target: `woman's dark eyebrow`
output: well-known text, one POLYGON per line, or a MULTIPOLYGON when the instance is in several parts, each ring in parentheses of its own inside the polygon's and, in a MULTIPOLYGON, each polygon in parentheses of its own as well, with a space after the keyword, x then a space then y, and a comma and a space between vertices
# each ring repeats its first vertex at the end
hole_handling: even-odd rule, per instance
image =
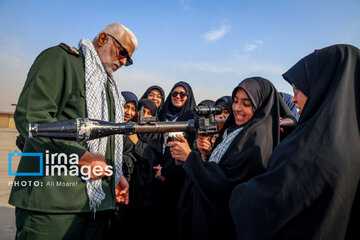
MULTIPOLYGON (((251 101, 250 98, 242 98, 239 100, 249 101, 251 101)), ((234 98, 238 100, 240 99, 239 98, 235 96, 234 98)))
MULTIPOLYGON (((251 101, 250 98, 241 98, 240 100, 244 100, 247 101, 245 100, 251 101)), ((234 96, 234 101, 235 99, 239 100, 239 98, 236 96, 234 96)))

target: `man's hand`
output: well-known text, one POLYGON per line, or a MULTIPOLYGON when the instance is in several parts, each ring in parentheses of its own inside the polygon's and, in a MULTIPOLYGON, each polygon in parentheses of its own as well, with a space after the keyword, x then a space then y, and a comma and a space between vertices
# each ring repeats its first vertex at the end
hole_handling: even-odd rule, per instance
MULTIPOLYGON (((105 173, 106 168, 105 167, 107 166, 105 158, 103 155, 94 153, 89 153, 91 152, 87 151, 85 153, 79 160, 78 166, 80 167, 85 166, 89 166, 90 168, 90 178, 92 179, 106 176, 105 173), (95 176, 94 171, 95 170, 96 174, 95 176), (94 166, 95 167, 97 168, 94 169, 94 166)), ((88 170, 86 167, 84 170, 88 170)))
POLYGON ((120 180, 115 189, 116 198, 116 202, 125 204, 126 206, 129 202, 129 185, 125 177, 123 176, 121 176, 120 180))
POLYGON ((192 150, 191 150, 187 141, 184 136, 180 135, 176 135, 176 137, 180 140, 178 141, 169 142, 167 145, 171 148, 170 149, 171 154, 174 159, 179 160, 184 162, 187 158, 192 150))

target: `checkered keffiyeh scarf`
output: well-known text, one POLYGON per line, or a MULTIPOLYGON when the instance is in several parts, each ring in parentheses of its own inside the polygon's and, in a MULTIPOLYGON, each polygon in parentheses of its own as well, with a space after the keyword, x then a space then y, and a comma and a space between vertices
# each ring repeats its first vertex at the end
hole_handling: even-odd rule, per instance
POLYGON ((211 155, 209 159, 209 162, 215 162, 218 164, 224 154, 227 150, 234 139, 240 132, 242 129, 243 128, 239 128, 229 134, 227 134, 227 130, 229 129, 226 129, 222 138, 222 142, 215 148, 211 155))
MULTIPOLYGON (((79 43, 79 48, 81 48, 85 59, 85 82, 86 100, 87 114, 88 118, 109 121, 108 108, 106 97, 106 84, 108 83, 114 99, 115 105, 115 122, 119 123, 123 121, 124 117, 123 108, 125 102, 119 90, 116 82, 111 75, 107 74, 95 49, 91 41, 82 39, 79 43)), ((95 213, 97 208, 105 198, 105 194, 102 188, 102 181, 100 177, 99 179, 89 179, 86 183, 89 200, 90 209, 95 213)), ((115 135, 115 152, 114 156, 115 176, 115 182, 117 186, 122 174, 123 135, 115 135)), ((90 152, 105 155, 107 143, 107 137, 96 139, 88 142, 88 147, 90 152)))

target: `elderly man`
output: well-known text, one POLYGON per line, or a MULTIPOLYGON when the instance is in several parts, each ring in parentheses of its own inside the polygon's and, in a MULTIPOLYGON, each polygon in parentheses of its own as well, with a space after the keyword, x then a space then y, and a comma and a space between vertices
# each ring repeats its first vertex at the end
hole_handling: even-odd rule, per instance
POLYGON ((108 215, 115 206, 115 201, 128 204, 128 184, 122 173, 122 135, 107 137, 85 143, 43 138, 28 138, 28 123, 45 123, 86 117, 115 122, 123 122, 124 115, 123 108, 124 100, 112 75, 120 67, 133 64, 131 57, 137 46, 137 40, 134 34, 126 27, 117 23, 109 25, 98 34, 93 41, 82 39, 79 44, 79 49, 62 44, 45 50, 37 57, 29 72, 15 111, 15 120, 16 126, 21 135, 25 137, 24 153, 41 153, 43 157, 43 162, 39 161, 39 156, 22 156, 10 195, 9 203, 16 207, 16 217, 17 239, 101 239, 108 223, 108 215))

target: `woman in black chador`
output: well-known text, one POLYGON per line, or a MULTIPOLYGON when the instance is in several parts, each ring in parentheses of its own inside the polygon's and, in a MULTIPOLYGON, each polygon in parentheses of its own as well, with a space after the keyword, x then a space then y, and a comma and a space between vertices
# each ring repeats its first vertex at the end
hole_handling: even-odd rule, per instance
MULTIPOLYGON (((153 218, 156 213, 153 206, 155 193, 154 192, 154 185, 155 177, 154 179, 155 172, 153 169, 153 163, 151 158, 148 158, 148 152, 153 151, 151 143, 155 141, 160 137, 161 133, 144 133, 140 134, 134 134, 128 136, 126 143, 130 146, 132 158, 134 161, 134 166, 129 183, 130 188, 129 189, 129 218, 126 220, 130 222, 130 226, 129 228, 131 233, 128 239, 143 239, 147 238, 153 234, 155 225, 153 221, 153 218)), ((149 99, 145 98, 139 100, 139 110, 134 120, 138 122, 140 112, 143 111, 143 117, 155 117, 156 122, 157 120, 156 114, 157 108, 154 102, 149 99)))
MULTIPOLYGON (((265 172, 268 158, 280 140, 280 129, 279 122, 280 116, 291 115, 290 111, 274 87, 268 80, 258 77, 244 79, 233 91, 232 96, 233 102, 231 114, 226 121, 218 139, 215 143, 214 148, 208 161, 204 161, 197 150, 191 152, 183 165, 186 174, 186 178, 179 202, 177 218, 177 235, 178 239, 204 239, 208 240, 215 239, 235 239, 235 228, 228 207, 228 203, 231 192, 237 184, 244 182, 261 173, 265 172)), ((198 149, 204 149, 200 146, 202 141, 198 139, 198 149)))
MULTIPOLYGON (((154 168, 156 171, 156 180, 154 183, 156 190, 156 198, 154 204, 156 211, 153 220, 157 225, 156 232, 157 230, 156 239, 175 239, 176 219, 176 209, 181 189, 183 185, 185 175, 181 166, 176 164, 175 159, 171 157, 169 146, 166 145, 166 139, 163 135, 156 143, 151 144, 152 150, 146 153, 148 158, 155 164, 157 164, 154 168)), ((174 85, 159 112, 159 117, 161 121, 185 121, 193 118, 193 110, 196 105, 191 86, 187 83, 182 81, 174 85)), ((191 147, 195 137, 192 133, 186 132, 184 134, 191 147)))
POLYGON ((349 45, 336 45, 318 50, 302 59, 283 75, 285 79, 296 87, 308 97, 302 111, 297 126, 292 133, 279 144, 269 159, 269 167, 266 173, 236 187, 230 198, 230 210, 236 226, 238 239, 360 239, 359 230, 359 207, 360 201, 359 190, 360 168, 360 49, 349 45))

